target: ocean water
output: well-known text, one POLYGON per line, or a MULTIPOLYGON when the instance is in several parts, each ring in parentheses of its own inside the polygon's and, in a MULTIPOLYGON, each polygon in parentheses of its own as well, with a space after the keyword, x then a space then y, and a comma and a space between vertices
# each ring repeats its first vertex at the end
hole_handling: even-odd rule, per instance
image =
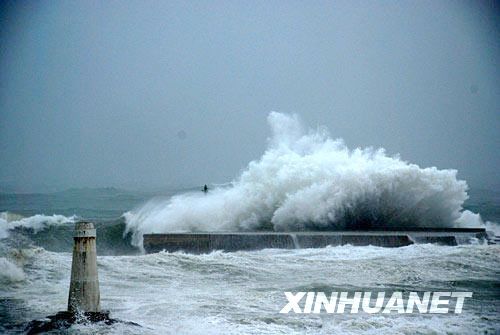
MULTIPOLYGON (((93 219, 98 229, 98 267, 101 289, 101 306, 111 311, 112 317, 135 322, 141 325, 115 324, 76 325, 61 333, 102 334, 312 334, 495 334, 500 332, 500 249, 499 245, 470 244, 453 247, 423 244, 400 248, 360 247, 349 246, 288 250, 269 249, 258 251, 226 253, 219 251, 201 255, 174 253, 143 254, 131 242, 132 232, 127 234, 124 213, 143 207, 153 195, 110 189, 86 189, 47 194, 0 194, 0 221, 3 237, 0 244, 0 333, 21 333, 28 322, 66 309, 70 273, 73 224, 80 217, 93 219), (286 302, 284 291, 365 291, 473 291, 473 299, 467 299, 462 314, 326 314, 278 314, 286 302)), ((466 201, 465 208, 482 215, 483 221, 500 222, 499 204, 500 194, 492 190, 469 190, 470 199, 466 201)))
POLYGON ((468 197, 467 181, 457 178, 457 170, 432 167, 424 168, 406 161, 397 155, 388 155, 384 149, 366 148, 349 149, 342 139, 331 137, 325 128, 306 130, 296 115, 271 112, 268 117, 271 136, 268 140, 268 146, 260 158, 249 163, 239 176, 229 184, 213 188, 206 194, 199 192, 187 192, 167 198, 152 199, 139 208, 128 211, 124 214, 128 231, 132 234, 132 244, 141 247, 143 234, 179 231, 253 231, 257 230, 290 231, 409 228, 416 227, 467 227, 480 226, 484 222, 479 213, 462 209, 468 197))
POLYGON ((251 162, 233 182, 223 185, 210 185, 208 194, 201 192, 201 187, 156 193, 130 192, 112 188, 96 189, 75 189, 49 194, 0 194, 0 333, 22 332, 28 322, 64 310, 67 304, 74 223, 81 218, 94 221, 97 229, 98 268, 101 288, 101 306, 111 311, 113 317, 139 324, 92 325, 78 324, 61 333, 110 334, 443 334, 500 334, 500 245, 490 245, 478 240, 454 247, 424 244, 395 248, 341 246, 318 249, 267 250, 227 253, 218 251, 202 255, 175 253, 142 254, 142 234, 181 231, 298 231, 353 229, 381 229, 423 227, 485 227, 499 234, 500 210, 499 190, 469 189, 466 182, 458 179, 456 170, 418 167, 380 149, 366 148, 348 149, 341 139, 332 139, 324 128, 306 131, 296 116, 272 112, 268 117, 271 133, 268 147, 259 159, 251 162), (473 291, 473 297, 467 300, 462 314, 278 314, 287 302, 284 291, 349 291, 384 291, 388 295, 394 291, 473 291))

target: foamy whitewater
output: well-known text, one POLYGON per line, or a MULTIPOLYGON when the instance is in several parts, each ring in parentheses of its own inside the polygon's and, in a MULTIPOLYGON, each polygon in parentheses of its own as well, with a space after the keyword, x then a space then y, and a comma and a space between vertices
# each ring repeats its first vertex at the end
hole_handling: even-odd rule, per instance
POLYGON ((70 223, 74 223, 77 217, 76 216, 66 217, 62 215, 50 215, 52 216, 42 215, 38 214, 30 217, 24 217, 18 214, 7 212, 0 212, 0 239, 5 238, 9 236, 9 231, 19 227, 27 228, 32 229, 35 233, 49 226, 54 225, 60 225, 70 223))
POLYGON ((229 185, 212 186, 209 192, 168 191, 149 201, 155 195, 112 188, 94 189, 73 189, 49 194, 20 194, 0 192, 0 334, 23 334, 28 323, 66 309, 71 269, 74 223, 81 218, 93 221, 96 226, 101 305, 114 318, 138 323, 140 327, 127 324, 78 324, 55 333, 62 334, 354 334, 378 335, 386 334, 500 334, 500 245, 474 239, 457 246, 442 246, 434 244, 416 244, 400 248, 362 247, 348 245, 315 249, 268 249, 256 251, 220 252, 198 255, 179 252, 143 254, 140 249, 142 236, 145 232, 239 230, 305 230, 404 226, 446 227, 482 225, 482 217, 487 221, 485 227, 499 236, 500 208, 500 192, 495 189, 467 189, 466 183, 456 179, 456 171, 421 168, 385 154, 383 150, 365 149, 348 150, 341 140, 332 140, 325 130, 305 131, 295 117, 272 112, 268 117, 272 132, 267 150, 259 160, 250 163, 238 178, 229 185), (286 303, 285 291, 347 292, 366 291, 390 293, 396 291, 472 291, 474 296, 464 304, 463 314, 278 314, 286 303))
POLYGON ((240 231, 263 230, 288 231, 383 227, 460 227, 482 225, 480 215, 461 209, 467 197, 467 183, 456 178, 457 170, 439 170, 434 167, 424 168, 387 155, 383 149, 370 148, 349 150, 340 139, 332 139, 325 128, 305 132, 297 116, 271 112, 267 118, 272 133, 267 150, 259 160, 251 162, 238 178, 228 187, 215 188, 205 195, 200 192, 178 195, 166 200, 153 199, 141 208, 125 214, 128 230, 133 232, 133 243, 141 246, 143 233, 161 233, 177 231, 240 231))

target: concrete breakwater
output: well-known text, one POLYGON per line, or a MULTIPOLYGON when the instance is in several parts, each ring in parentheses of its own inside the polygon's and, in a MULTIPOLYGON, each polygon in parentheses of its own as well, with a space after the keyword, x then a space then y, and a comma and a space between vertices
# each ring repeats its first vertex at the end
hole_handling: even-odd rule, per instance
POLYGON ((418 243, 435 243, 445 245, 456 245, 460 243, 466 243, 474 238, 481 239, 487 239, 486 231, 481 228, 420 228, 422 229, 379 231, 375 230, 359 231, 300 232, 249 232, 185 233, 153 234, 145 234, 143 244, 146 253, 152 253, 164 250, 169 252, 180 251, 195 253, 202 253, 217 250, 231 251, 248 250, 256 250, 268 248, 283 248, 287 249, 306 248, 319 248, 330 246, 346 245, 365 246, 369 245, 385 247, 400 247, 418 243))

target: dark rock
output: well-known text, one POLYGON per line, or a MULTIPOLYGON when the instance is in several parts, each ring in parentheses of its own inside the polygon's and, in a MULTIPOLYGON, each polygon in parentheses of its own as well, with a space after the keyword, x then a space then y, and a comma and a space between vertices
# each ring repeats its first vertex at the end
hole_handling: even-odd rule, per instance
POLYGON ((34 320, 28 323, 25 329, 27 334, 38 334, 56 330, 60 330, 69 328, 74 324, 87 324, 91 323, 102 322, 107 325, 111 325, 115 323, 124 323, 135 326, 141 326, 138 324, 133 322, 110 318, 109 311, 96 312, 74 313, 63 311, 53 315, 49 316, 42 320, 34 320))

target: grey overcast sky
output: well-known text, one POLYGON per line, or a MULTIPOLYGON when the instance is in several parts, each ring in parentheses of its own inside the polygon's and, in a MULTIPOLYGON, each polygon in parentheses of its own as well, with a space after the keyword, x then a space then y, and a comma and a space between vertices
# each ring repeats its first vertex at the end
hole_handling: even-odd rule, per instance
POLYGON ((271 110, 298 114, 307 126, 326 125, 333 137, 343 137, 350 148, 367 146, 384 147, 391 154, 399 153, 403 159, 424 166, 459 169, 459 176, 473 186, 499 187, 500 183, 500 12, 498 3, 486 1, 126 1, 54 1, 3 2, 0 16, 0 187, 21 190, 40 190, 56 187, 114 186, 138 189, 165 186, 185 186, 230 181, 251 161, 263 153, 269 133, 265 118, 271 110))

